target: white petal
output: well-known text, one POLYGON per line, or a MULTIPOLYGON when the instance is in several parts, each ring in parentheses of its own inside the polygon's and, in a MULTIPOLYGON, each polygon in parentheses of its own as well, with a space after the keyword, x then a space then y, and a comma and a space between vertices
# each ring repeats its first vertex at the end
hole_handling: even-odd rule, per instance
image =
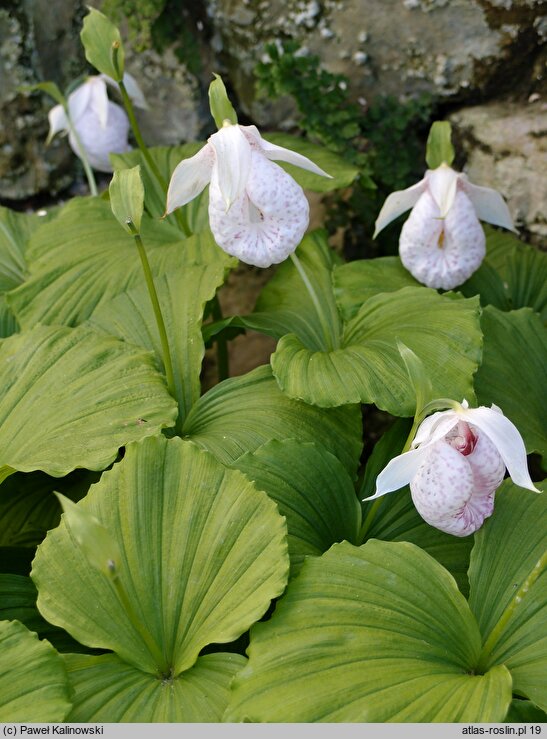
POLYGON ((444 532, 458 536, 466 536, 477 530, 482 524, 485 517, 491 514, 493 507, 493 498, 484 501, 486 505, 471 505, 474 488, 473 472, 465 457, 441 439, 429 448, 427 456, 410 484, 412 498, 418 512, 426 522, 444 532))
POLYGON ((446 164, 444 164, 433 170, 428 170, 425 177, 427 183, 427 187, 439 209, 441 218, 445 218, 454 203, 459 179, 460 175, 446 164))
POLYGON ((209 138, 209 143, 213 146, 215 153, 215 163, 214 168, 218 174, 218 183, 225 205, 225 210, 229 209, 232 203, 244 194, 251 167, 251 146, 238 125, 227 125, 209 138))
POLYGON ((91 88, 89 80, 85 82, 69 95, 68 100, 68 108, 71 120, 76 124, 79 119, 85 112, 88 107, 91 95, 91 88))
POLYGON ((465 175, 461 175, 460 185, 471 201, 480 220, 517 232, 507 205, 500 193, 493 189, 474 185, 470 183, 465 175))
POLYGON ((375 230, 373 238, 385 227, 403 213, 413 207, 418 201, 426 187, 426 180, 424 179, 412 186, 404 190, 395 192, 390 194, 384 203, 379 214, 375 224, 375 230))
MULTIPOLYGON (((105 128, 101 128, 97 114, 92 109, 88 109, 85 115, 81 117, 75 125, 77 131, 91 167, 101 172, 112 172, 112 166, 109 159, 109 153, 124 153, 130 150, 128 140, 129 122, 124 110, 119 106, 108 101, 107 112, 107 124, 105 128)), ((74 152, 80 157, 78 144, 74 137, 69 133, 69 142, 74 152)))
POLYGON ((106 84, 101 78, 97 76, 89 79, 88 84, 90 88, 90 93, 89 106, 97 116, 101 128, 106 128, 109 114, 109 102, 106 84))
POLYGON ((450 290, 462 284, 478 269, 485 255, 485 237, 473 207, 465 193, 458 190, 453 204, 444 219, 440 219, 440 209, 429 192, 425 192, 414 207, 401 232, 399 247, 400 258, 403 264, 417 280, 429 287, 450 290))
POLYGON ((259 146, 266 157, 271 160, 287 162, 318 175, 329 178, 333 178, 308 158, 287 148, 275 145, 262 138, 256 126, 241 126, 240 128, 249 141, 259 146))
POLYGON ((209 212, 210 226, 217 244, 229 254, 249 264, 263 268, 281 262, 296 249, 306 230, 309 220, 309 209, 308 202, 300 186, 280 167, 267 159, 260 151, 254 149, 246 190, 243 195, 234 201, 230 209, 226 213, 224 197, 220 190, 217 169, 213 167, 209 198, 209 212))
POLYGON ((46 143, 49 143, 54 135, 62 131, 68 131, 69 125, 63 106, 58 104, 49 111, 48 116, 50 127, 46 143))
POLYGON ((420 425, 412 443, 412 447, 418 447, 423 448, 428 445, 432 444, 446 436, 458 422, 458 415, 454 410, 450 409, 445 411, 439 411, 426 418, 420 425))
POLYGON ((170 213, 177 208, 186 204, 199 195, 210 181, 214 160, 214 151, 211 145, 207 144, 195 155, 180 162, 173 172, 168 188, 166 213, 170 213))
POLYGON ((426 457, 428 452, 427 447, 406 452, 392 459, 386 466, 378 476, 376 482, 376 490, 374 494, 363 500, 369 501, 378 498, 390 492, 400 489, 409 483, 413 478, 426 457))
POLYGON ((458 415, 469 423, 475 426, 487 435, 503 460, 510 476, 514 483, 520 486, 536 492, 540 492, 533 484, 528 471, 525 445, 519 432, 512 422, 495 407, 489 408, 482 406, 478 408, 459 411, 458 415))

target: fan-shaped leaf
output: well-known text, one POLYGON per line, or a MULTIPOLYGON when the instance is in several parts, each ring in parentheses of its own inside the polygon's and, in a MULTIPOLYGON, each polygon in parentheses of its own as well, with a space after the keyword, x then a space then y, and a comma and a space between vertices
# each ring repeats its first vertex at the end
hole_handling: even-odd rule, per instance
POLYGON ((152 686, 159 678, 174 679, 194 665, 201 649, 208 644, 232 642, 262 616, 269 604, 285 587, 288 565, 285 524, 274 503, 235 470, 227 470, 210 455, 179 439, 168 440, 160 436, 127 447, 124 459, 107 472, 78 506, 96 518, 109 532, 121 553, 119 562, 113 562, 114 581, 91 566, 78 547, 63 518, 60 527, 50 532, 38 549, 31 573, 39 591, 38 607, 47 620, 65 629, 84 644, 113 650, 124 661, 147 674, 152 686))
POLYGON ((233 698, 225 717, 227 721, 360 722, 463 722, 500 721, 505 717, 511 698, 511 678, 506 668, 498 665, 484 675, 472 675, 480 649, 480 634, 476 623, 453 579, 436 561, 413 544, 370 541, 359 549, 347 543, 334 545, 324 556, 307 559, 298 578, 292 582, 269 622, 255 625, 251 633, 248 664, 234 680, 233 698))
POLYGON ((264 443, 273 439, 281 440, 289 438, 318 442, 340 460, 351 476, 356 474, 362 443, 362 426, 359 406, 349 406, 333 409, 321 409, 290 399, 280 391, 268 366, 262 366, 240 377, 229 379, 220 383, 205 394, 193 407, 185 422, 182 432, 198 445, 214 454, 219 460, 228 465, 245 453, 254 451, 264 443))
POLYGON ((70 696, 66 671, 61 658, 47 641, 39 641, 36 634, 31 632, 18 621, 0 621, 0 649, 2 656, 0 671, 0 722, 58 722, 64 719, 71 707, 70 696))
POLYGON ((306 555, 319 555, 328 549, 333 543, 344 540, 357 543, 361 517, 360 508, 351 479, 339 460, 318 443, 303 443, 290 439, 281 442, 274 440, 263 445, 254 452, 243 455, 232 465, 242 472, 277 503, 280 513, 287 519, 289 552, 294 575, 300 568, 306 555))
POLYGON ((27 472, 39 469, 58 478, 79 467, 95 470, 103 469, 116 459, 119 447, 134 440, 158 433, 161 429, 172 425, 176 415, 176 404, 167 391, 161 377, 154 367, 152 356, 111 337, 105 337, 86 327, 72 328, 38 326, 31 331, 5 339, 0 345, 0 463, 16 470, 27 472))
POLYGON ((496 494, 495 513, 475 535, 476 543, 472 552, 469 571, 470 589, 469 603, 476 616, 486 647, 482 660, 485 667, 498 664, 505 664, 512 674, 514 692, 529 698, 543 710, 547 710, 547 513, 547 497, 519 488, 507 480, 496 494), (522 590, 528 580, 528 587, 522 590))

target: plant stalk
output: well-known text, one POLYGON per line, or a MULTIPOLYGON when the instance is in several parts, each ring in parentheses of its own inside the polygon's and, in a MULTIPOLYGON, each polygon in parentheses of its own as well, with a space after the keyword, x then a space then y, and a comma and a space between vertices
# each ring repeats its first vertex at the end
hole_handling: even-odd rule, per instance
POLYGON ((143 243, 139 233, 134 233, 133 235, 137 246, 145 278, 159 333, 162 348, 163 362, 169 391, 173 398, 177 398, 176 394, 173 368, 167 334, 156 289, 154 283, 153 276, 143 243))
POLYGON ((65 112, 71 133, 77 145, 79 152, 79 157, 82 163, 92 197, 98 195, 98 191, 94 175, 90 165, 83 145, 69 114, 68 107, 65 105, 65 112))

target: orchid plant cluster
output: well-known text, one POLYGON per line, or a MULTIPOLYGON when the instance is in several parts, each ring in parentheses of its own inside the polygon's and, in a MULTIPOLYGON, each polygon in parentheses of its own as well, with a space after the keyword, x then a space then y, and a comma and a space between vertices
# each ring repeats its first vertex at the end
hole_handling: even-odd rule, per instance
POLYGON ((64 95, 52 82, 37 85, 57 102, 49 113, 50 137, 65 132, 88 177, 90 194, 33 215, 1 209, 0 396, 0 593, 0 720, 8 722, 544 722, 547 688, 546 506, 536 474, 546 451, 541 385, 545 356, 545 255, 519 241, 502 195, 454 171, 449 123, 434 122, 427 145, 427 171, 422 181, 388 197, 377 218, 376 232, 410 209, 401 231, 399 256, 344 262, 321 229, 311 230, 307 192, 350 188, 359 172, 355 165, 308 141, 240 124, 218 75, 208 90, 215 130, 206 141, 149 149, 141 135, 135 109, 147 106, 137 82, 126 72, 122 35, 107 17, 92 8, 80 34, 93 73, 64 95), (252 314, 222 315, 223 284, 239 262, 272 270, 252 314), (230 377, 229 363, 245 331, 263 332, 277 341, 269 362, 230 377), (113 174, 107 191, 99 192, 92 170, 113 174), (202 381, 212 366, 219 382, 202 381))

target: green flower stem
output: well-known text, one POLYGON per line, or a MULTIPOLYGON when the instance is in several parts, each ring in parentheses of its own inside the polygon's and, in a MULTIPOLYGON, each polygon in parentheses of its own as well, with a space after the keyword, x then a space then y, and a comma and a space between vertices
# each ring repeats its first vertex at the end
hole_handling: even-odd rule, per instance
POLYGON ((309 294, 318 315, 322 328, 325 341, 325 350, 330 351, 334 348, 330 328, 327 321, 316 293, 301 262, 294 252, 289 255, 300 276, 309 294))
MULTIPOLYGON (((221 333, 216 336, 217 356, 217 369, 219 382, 229 377, 229 360, 228 347, 226 337, 221 333)), ((221 306, 217 296, 215 295, 212 302, 212 313, 214 321, 220 321, 223 317, 221 306)))
MULTIPOLYGON (((167 195, 168 185, 147 147, 142 136, 136 118, 133 104, 122 79, 116 84, 118 84, 123 103, 128 116, 133 133, 138 146, 149 168, 160 185, 165 195, 167 195)), ((177 209, 174 213, 178 223, 182 231, 187 238, 191 235, 191 231, 184 213, 181 209, 177 209)))
POLYGON ((69 114, 68 108, 65 104, 65 112, 71 133, 77 145, 79 152, 79 157, 82 163, 88 183, 91 195, 96 196, 98 195, 98 191, 94 175, 79 135, 76 130, 69 114))
POLYGON ((134 609, 118 574, 114 563, 112 561, 110 568, 110 581, 132 625, 143 640, 150 654, 156 663, 160 674, 165 675, 169 673, 170 668, 167 659, 158 645, 150 633, 144 627, 141 620, 136 614, 134 609))
POLYGON ((483 646, 480 654, 476 671, 479 675, 485 673, 489 667, 492 651, 499 641, 508 623, 514 615, 522 601, 541 574, 547 569, 547 550, 535 565, 509 603, 496 624, 493 628, 483 646))
POLYGON ((173 398, 176 398, 175 386, 173 368, 165 324, 163 318, 151 270, 140 234, 133 233, 141 261, 146 282, 156 320, 161 342, 164 367, 169 391, 173 398))

